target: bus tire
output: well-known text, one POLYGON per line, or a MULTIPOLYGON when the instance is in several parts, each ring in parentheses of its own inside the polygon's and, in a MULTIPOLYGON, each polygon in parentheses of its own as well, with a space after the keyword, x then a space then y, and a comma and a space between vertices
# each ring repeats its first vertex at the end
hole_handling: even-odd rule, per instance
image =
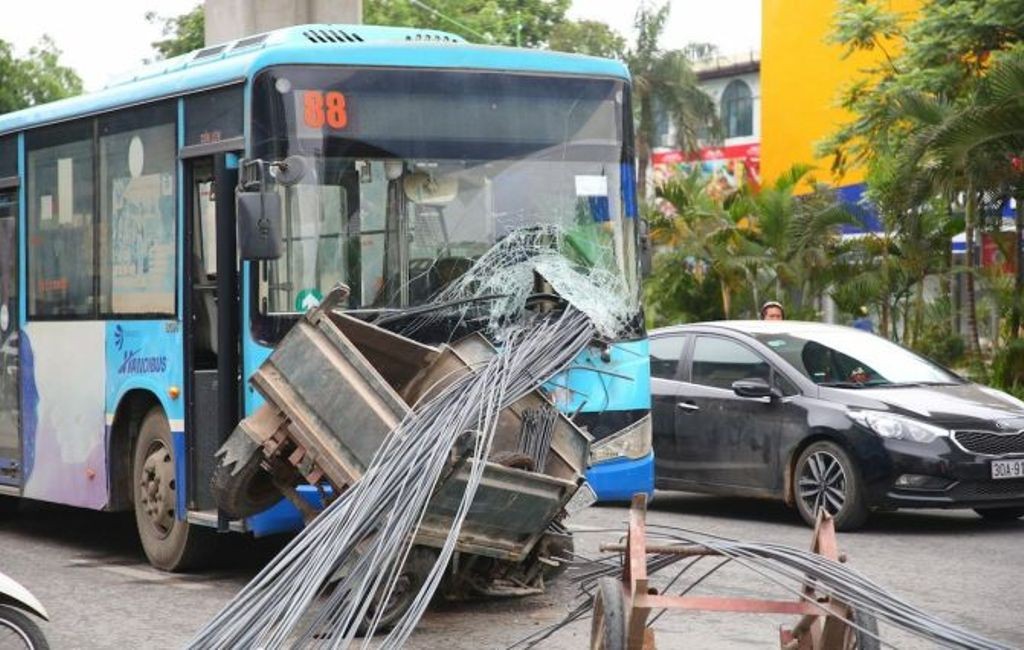
POLYGON ((18 513, 20 504, 19 498, 5 495, 0 495, 0 516, 12 516, 18 513))
POLYGON ((175 471, 176 461, 168 420, 161 407, 152 407, 141 421, 133 455, 133 498, 136 523, 143 549, 151 565, 164 571, 177 572, 199 567, 212 557, 216 541, 214 532, 179 519, 176 512, 177 488, 175 471))
POLYGON ((274 505, 282 499, 282 495, 275 485, 271 476, 261 465, 263 454, 261 448, 240 428, 236 428, 225 443, 216 454, 217 464, 211 477, 211 491, 218 508, 232 517, 241 519, 261 512, 274 505))

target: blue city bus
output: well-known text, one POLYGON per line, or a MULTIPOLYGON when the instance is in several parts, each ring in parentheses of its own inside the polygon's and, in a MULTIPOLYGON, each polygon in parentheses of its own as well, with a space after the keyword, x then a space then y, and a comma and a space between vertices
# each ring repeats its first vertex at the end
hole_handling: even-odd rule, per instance
POLYGON ((620 62, 542 51, 472 45, 447 32, 370 26, 313 25, 282 29, 210 47, 149 66, 101 91, 0 116, 0 498, 12 496, 102 510, 134 510, 144 550, 153 566, 176 571, 197 563, 215 526, 266 535, 302 525, 297 510, 285 500, 264 513, 233 522, 218 514, 209 488, 217 449, 238 422, 262 403, 246 381, 298 317, 340 281, 351 287, 348 306, 357 313, 420 306, 511 230, 533 224, 589 225, 605 233, 607 266, 636 301, 630 332, 580 359, 554 389, 564 393, 559 405, 595 437, 588 478, 599 499, 617 500, 653 490, 648 355, 639 296, 639 236, 628 72, 620 62), (239 259, 239 237, 251 235, 236 223, 236 191, 252 189, 281 196, 280 257, 270 260, 239 259), (302 182, 293 182, 297 166, 305 166, 302 182))

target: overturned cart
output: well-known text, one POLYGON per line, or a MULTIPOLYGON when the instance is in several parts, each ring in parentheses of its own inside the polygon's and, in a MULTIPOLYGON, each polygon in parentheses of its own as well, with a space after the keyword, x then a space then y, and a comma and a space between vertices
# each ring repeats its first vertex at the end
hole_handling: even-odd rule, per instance
MULTIPOLYGON (((497 351, 482 334, 472 334, 451 344, 430 347, 334 309, 345 292, 341 288, 299 321, 250 380, 267 402, 252 416, 242 421, 218 454, 220 462, 212 483, 220 509, 239 518, 260 511, 286 495, 310 521, 318 511, 295 490, 301 484, 316 486, 325 505, 361 479, 388 435, 419 406, 491 360, 497 351)), ((572 539, 559 523, 582 481, 591 437, 564 416, 544 393, 535 389, 500 411, 476 494, 462 524, 455 549, 458 555, 440 588, 450 597, 478 593, 493 595, 523 595, 543 591, 545 579, 561 571, 572 539)), ((416 531, 412 559, 444 545, 475 463, 456 444, 416 531)), ((416 573, 431 562, 407 561, 406 588, 415 590, 425 577, 416 573)), ((382 617, 382 627, 399 615, 410 599, 393 596, 387 604, 395 610, 382 617)))

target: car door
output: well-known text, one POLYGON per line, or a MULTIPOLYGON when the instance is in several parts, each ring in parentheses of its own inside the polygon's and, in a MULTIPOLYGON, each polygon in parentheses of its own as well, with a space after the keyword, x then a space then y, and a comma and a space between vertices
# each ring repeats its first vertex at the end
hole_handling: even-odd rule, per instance
POLYGON ((676 411, 676 453, 689 481, 710 485, 748 488, 752 491, 776 491, 781 480, 779 447, 783 423, 789 412, 783 403, 788 399, 739 397, 733 390, 732 383, 737 380, 758 378, 777 386, 782 379, 765 358, 748 345, 724 336, 702 334, 695 337, 689 359, 688 380, 678 396, 680 406, 676 411))
POLYGON ((675 412, 681 387, 680 376, 680 359, 690 336, 680 333, 652 335, 650 342, 651 385, 652 399, 652 430, 656 480, 670 479, 674 477, 674 465, 676 453, 675 430, 675 412))

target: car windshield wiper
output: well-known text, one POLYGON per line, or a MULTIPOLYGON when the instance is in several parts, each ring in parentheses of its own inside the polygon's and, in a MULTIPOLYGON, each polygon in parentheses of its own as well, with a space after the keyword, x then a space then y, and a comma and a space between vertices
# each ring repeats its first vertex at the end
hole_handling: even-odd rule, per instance
POLYGON ((844 381, 832 381, 828 382, 822 382, 816 385, 824 387, 847 388, 853 388, 857 389, 869 387, 871 386, 869 384, 863 383, 844 381))
POLYGON ((908 387, 922 387, 959 385, 959 383, 947 381, 913 381, 911 382, 888 382, 883 384, 879 384, 876 386, 886 388, 893 387, 897 388, 908 387))

